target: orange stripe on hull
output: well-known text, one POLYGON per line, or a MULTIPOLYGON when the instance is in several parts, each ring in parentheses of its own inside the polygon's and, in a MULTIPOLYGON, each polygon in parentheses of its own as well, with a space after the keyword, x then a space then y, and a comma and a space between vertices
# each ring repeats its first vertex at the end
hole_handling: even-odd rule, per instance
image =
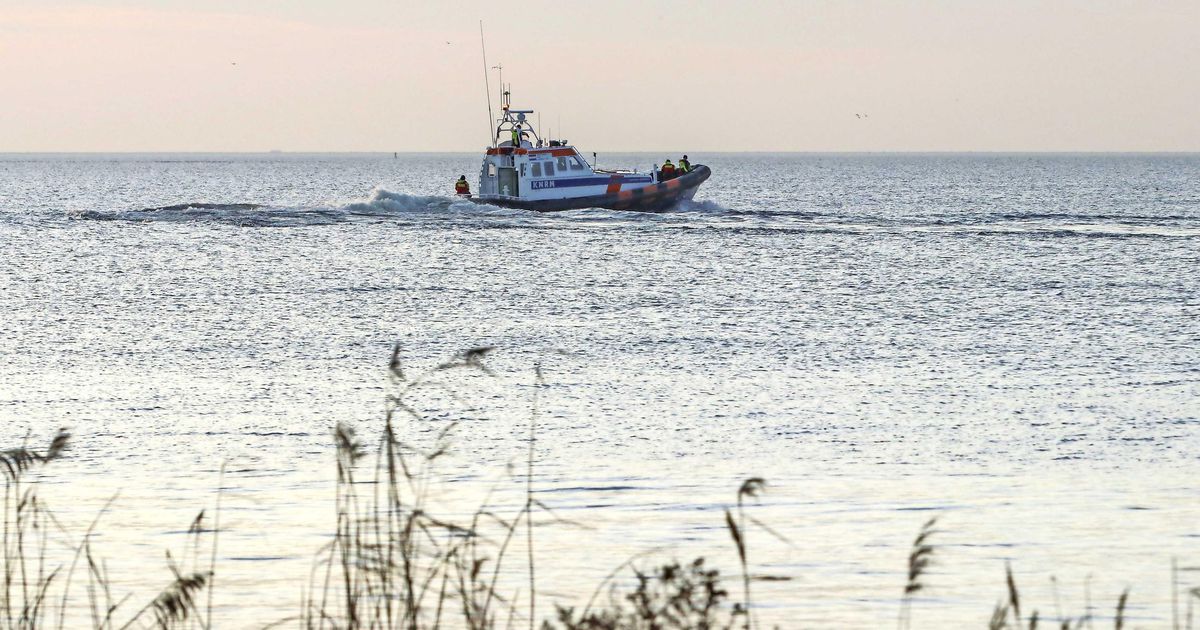
POLYGON ((621 187, 621 183, 622 177, 619 175, 612 175, 608 184, 606 191, 607 194, 613 194, 619 192, 621 187))

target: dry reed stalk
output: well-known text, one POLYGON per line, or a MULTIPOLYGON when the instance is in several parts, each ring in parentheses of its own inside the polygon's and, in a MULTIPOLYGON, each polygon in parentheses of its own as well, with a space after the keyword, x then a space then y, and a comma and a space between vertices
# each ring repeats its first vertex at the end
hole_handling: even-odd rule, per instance
MULTIPOLYGON (((1009 606, 1013 612, 1014 627, 1019 629, 1023 626, 1022 617, 1020 610, 1020 599, 1018 590, 1012 570, 1011 563, 1006 561, 1006 583, 1009 599, 1009 606)), ((1039 618, 1039 613, 1035 608, 1030 615, 1028 626, 1029 630, 1035 630, 1038 624, 1039 618)))
MULTIPOLYGON (((215 590, 215 581, 220 529, 220 521, 224 479, 227 462, 223 461, 219 470, 215 512, 214 513, 213 536, 211 548, 209 571, 209 580, 207 594, 205 624, 207 628, 213 628, 213 597, 215 590)), ((202 530, 198 522, 196 532, 197 538, 202 530)), ((204 513, 203 509, 196 520, 201 521, 204 513)))
POLYGON ((1003 603, 998 603, 994 609, 988 625, 988 630, 1002 630, 1007 627, 1007 622, 1009 606, 1003 603))
POLYGON ((532 396, 529 433, 529 447, 527 460, 526 483, 526 508, 527 562, 530 594, 529 613, 529 630, 534 630, 537 618, 536 613, 536 587, 533 536, 533 528, 532 509, 534 505, 533 492, 533 479, 535 456, 535 450, 540 399, 539 395, 541 389, 545 384, 543 373, 540 365, 535 365, 535 382, 532 396))
POLYGON ((1115 624, 1115 630, 1122 630, 1124 627, 1124 618, 1129 592, 1129 588, 1126 588, 1119 597, 1116 609, 1114 626, 1115 624))
POLYGON ((1200 599, 1200 588, 1193 588, 1188 591, 1186 614, 1187 629, 1192 630, 1193 626, 1193 601, 1199 599, 1200 599))
MULTIPOLYGON (((89 599, 94 627, 103 627, 98 621, 99 615, 95 605, 95 599, 91 572, 96 570, 94 559, 90 556, 90 540, 102 516, 108 512, 119 496, 119 492, 113 495, 104 505, 92 520, 75 552, 71 565, 66 575, 61 602, 59 608, 59 618, 58 629, 62 630, 65 620, 65 612, 67 608, 71 582, 78 562, 81 556, 86 556, 89 564, 89 599)), ((103 584, 107 594, 107 584, 106 580, 103 584)))
POLYGON ((736 545, 742 570, 742 575, 744 599, 742 603, 746 612, 746 628, 754 627, 755 620, 752 602, 747 552, 744 502, 745 498, 757 498, 766 488, 766 483, 764 479, 757 477, 744 480, 737 493, 738 522, 736 525, 726 509, 726 522, 736 545))
POLYGON ((1009 598, 1009 606, 1013 612, 1014 624, 1018 629, 1021 625, 1021 618, 1019 596, 1018 591, 1012 571, 1011 564, 1006 561, 1006 582, 1009 598))
POLYGON ((931 537, 936 531, 934 527, 937 521, 937 517, 932 517, 922 527, 911 547, 907 565, 907 578, 902 599, 898 626, 901 630, 911 627, 911 607, 912 597, 917 593, 925 589, 925 585, 921 580, 932 561, 934 547, 930 542, 931 537))
POLYGON ((1084 583, 1085 605, 1085 613, 1079 624, 1081 627, 1085 622, 1090 630, 1092 628, 1093 610, 1090 585, 1092 577, 1090 573, 1086 577, 1084 583))
POLYGON ((1061 605, 1061 600, 1056 577, 1052 575, 1050 578, 1054 603, 1055 608, 1056 618, 1061 626, 1069 626, 1069 622, 1064 618, 1061 605))

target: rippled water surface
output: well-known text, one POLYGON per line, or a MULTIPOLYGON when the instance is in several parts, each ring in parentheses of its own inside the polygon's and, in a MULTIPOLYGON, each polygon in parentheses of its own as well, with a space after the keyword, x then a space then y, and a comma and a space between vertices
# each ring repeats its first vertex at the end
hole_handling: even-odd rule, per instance
MULTIPOLYGON (((434 366, 464 347, 494 345, 493 376, 448 375, 457 399, 434 393, 421 400, 427 419, 406 427, 408 441, 425 445, 454 419, 453 453, 439 462, 441 511, 468 513, 489 492, 497 511, 517 511, 524 484, 508 464, 523 466, 536 365, 542 369, 535 483, 540 499, 571 521, 538 527, 536 556, 542 605, 580 603, 613 568, 635 553, 662 548, 644 561, 705 555, 731 575, 739 571, 722 513, 746 476, 765 476, 771 488, 750 511, 791 543, 757 530, 748 539, 755 572, 793 578, 754 586, 763 621, 787 627, 870 628, 895 624, 911 540, 926 518, 940 515, 937 560, 913 612, 918 626, 984 625, 1004 589, 1004 564, 1009 559, 1031 607, 1055 617, 1054 575, 1063 615, 1085 614, 1085 582, 1098 616, 1109 615, 1118 592, 1132 585, 1130 615, 1139 626, 1169 625, 1171 559, 1200 564, 1200 156, 892 155, 692 155, 715 172, 693 203, 661 215, 588 210, 544 215, 457 202, 446 196, 458 174, 479 172, 475 155, 335 156, 0 156, 0 431, 5 445, 48 439, 60 425, 76 434, 70 457, 46 469, 42 493, 70 530, 81 532, 108 498, 120 491, 96 541, 119 588, 150 596, 169 579, 162 550, 181 548, 188 521, 213 500, 222 461, 227 461, 217 608, 225 627, 252 627, 295 614, 315 554, 332 530, 332 425, 344 420, 377 437, 389 383, 385 367, 395 341, 411 374, 434 366)), ((601 155, 601 166, 649 166, 663 155, 601 155)), ((519 561, 505 573, 517 589, 526 583, 519 561)))

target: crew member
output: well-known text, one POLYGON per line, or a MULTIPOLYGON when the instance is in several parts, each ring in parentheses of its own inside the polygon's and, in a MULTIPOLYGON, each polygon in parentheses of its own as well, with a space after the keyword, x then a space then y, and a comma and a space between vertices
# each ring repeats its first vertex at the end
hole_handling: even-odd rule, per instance
POLYGON ((676 174, 676 170, 675 167, 669 159, 666 159, 660 170, 660 181, 666 181, 674 178, 676 174))
POLYGON ((512 129, 511 136, 511 143, 514 148, 521 148, 521 127, 518 125, 512 129))
POLYGON ((455 182, 455 187, 456 194, 461 195, 469 195, 470 193, 469 183, 467 181, 464 175, 460 175, 460 178, 455 182))
POLYGON ((687 155, 683 155, 683 157, 679 160, 678 165, 678 173, 682 175, 687 173, 691 171, 691 166, 687 155))

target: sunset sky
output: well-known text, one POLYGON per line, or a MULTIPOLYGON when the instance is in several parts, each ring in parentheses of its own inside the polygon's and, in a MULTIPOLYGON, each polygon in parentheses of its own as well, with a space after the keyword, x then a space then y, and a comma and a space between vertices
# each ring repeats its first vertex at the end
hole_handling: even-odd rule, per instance
POLYGON ((484 20, 489 64, 502 63, 517 106, 539 109, 543 131, 552 128, 588 150, 802 151, 1200 151, 1200 4, 1197 0, 1131 1, 934 0, 762 2, 646 1, 482 3, 379 0, 263 0, 34 2, 0 0, 0 151, 476 151, 489 141, 478 20, 484 20))

